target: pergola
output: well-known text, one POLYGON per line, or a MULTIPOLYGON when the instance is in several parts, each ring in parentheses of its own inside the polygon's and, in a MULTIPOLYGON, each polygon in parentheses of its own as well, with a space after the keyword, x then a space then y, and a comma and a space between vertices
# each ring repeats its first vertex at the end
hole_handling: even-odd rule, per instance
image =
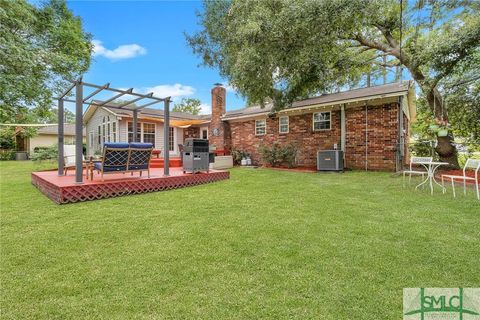
POLYGON ((169 106, 171 101, 171 97, 159 98, 153 96, 154 92, 143 94, 133 92, 133 88, 126 90, 111 88, 109 83, 102 85, 98 85, 85 82, 81 78, 75 81, 71 81, 71 84, 65 92, 56 98, 58 101, 58 175, 64 175, 64 102, 71 102, 75 103, 75 139, 76 143, 75 174, 75 181, 80 184, 83 183, 83 163, 82 159, 83 149, 82 141, 83 123, 83 105, 89 105, 133 111, 133 141, 136 142, 137 138, 138 112, 144 108, 162 102, 164 103, 164 151, 164 175, 169 176, 169 155, 170 113, 169 106), (91 98, 103 91, 108 91, 116 93, 114 96, 103 101, 95 101, 91 98), (133 99, 112 105, 115 101, 125 95, 133 96, 133 99), (83 90, 86 87, 95 89, 85 97, 83 90), (71 92, 75 87, 75 100, 66 98, 71 92), (138 106, 133 104, 143 99, 147 99, 145 104, 138 106))

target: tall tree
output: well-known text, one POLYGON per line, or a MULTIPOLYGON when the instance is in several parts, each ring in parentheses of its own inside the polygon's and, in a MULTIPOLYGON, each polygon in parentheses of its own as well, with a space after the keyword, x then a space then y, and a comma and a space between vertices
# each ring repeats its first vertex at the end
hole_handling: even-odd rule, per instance
POLYGON ((75 16, 68 8, 64 0, 50 0, 39 6, 33 5, 25 0, 0 0, 0 122, 22 122, 32 108, 41 117, 48 117, 52 104, 52 97, 66 87, 66 79, 74 79, 89 69, 92 48, 91 36, 83 30, 80 18, 75 16))
POLYGON ((199 99, 193 98, 182 98, 182 99, 179 103, 175 103, 174 107, 173 107, 172 111, 188 113, 194 115, 198 115, 201 111, 201 102, 199 99))
MULTIPOLYGON (((480 35, 480 2, 473 0, 434 0, 417 2, 392 0, 302 0, 292 1, 270 0, 260 1, 250 0, 204 1, 204 11, 199 14, 202 30, 194 35, 187 35, 187 40, 194 52, 200 56, 206 65, 218 68, 224 77, 252 102, 263 103, 271 98, 277 107, 281 108, 295 99, 331 90, 349 83, 358 83, 364 74, 370 72, 375 60, 395 69, 404 68, 418 84, 427 100, 429 108, 436 119, 446 121, 447 117, 440 91, 443 81, 461 67, 468 67, 471 56, 479 51, 480 35), (386 63, 382 57, 387 56, 386 63)), ((446 137, 439 137, 436 151, 442 160, 458 166, 456 151, 451 133, 446 137)))

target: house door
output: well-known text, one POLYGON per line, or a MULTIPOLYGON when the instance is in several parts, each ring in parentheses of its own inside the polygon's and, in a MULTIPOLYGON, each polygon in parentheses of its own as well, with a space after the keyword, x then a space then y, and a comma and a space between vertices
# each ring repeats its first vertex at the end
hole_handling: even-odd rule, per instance
POLYGON ((176 128, 174 127, 170 127, 169 130, 169 152, 172 156, 173 155, 177 153, 177 145, 176 128))

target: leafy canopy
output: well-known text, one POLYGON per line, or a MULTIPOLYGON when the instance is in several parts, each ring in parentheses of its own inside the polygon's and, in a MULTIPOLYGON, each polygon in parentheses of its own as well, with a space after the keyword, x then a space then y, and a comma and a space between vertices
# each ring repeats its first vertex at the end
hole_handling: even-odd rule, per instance
POLYGON ((172 111, 177 112, 181 112, 188 113, 194 115, 198 115, 201 111, 201 102, 199 99, 193 98, 184 98, 179 102, 174 104, 172 111))
POLYGON ((50 0, 38 7, 31 4, 25 0, 0 0, 0 122, 20 122, 28 120, 28 114, 33 108, 39 117, 48 117, 51 110, 53 96, 63 91, 66 85, 65 79, 74 79, 89 69, 92 48, 91 36, 83 30, 80 18, 73 15, 63 0, 50 0))
POLYGON ((426 96, 430 109, 437 103, 441 109, 442 101, 437 89, 439 83, 458 69, 459 64, 467 64, 471 56, 479 50, 480 34, 479 1, 432 0, 427 2, 420 0, 416 2, 404 1, 403 19, 400 21, 400 6, 397 0, 340 0, 318 1, 304 0, 290 1, 268 0, 261 1, 249 0, 233 0, 229 1, 204 1, 204 13, 199 14, 201 31, 193 35, 187 35, 187 40, 193 51, 201 57, 206 65, 218 68, 223 76, 243 94, 255 103, 262 103, 266 100, 273 100, 280 107, 295 99, 336 89, 347 84, 358 83, 364 74, 379 66, 395 68, 404 67, 417 82, 426 96), (402 26, 403 33, 400 42, 400 30, 402 26))

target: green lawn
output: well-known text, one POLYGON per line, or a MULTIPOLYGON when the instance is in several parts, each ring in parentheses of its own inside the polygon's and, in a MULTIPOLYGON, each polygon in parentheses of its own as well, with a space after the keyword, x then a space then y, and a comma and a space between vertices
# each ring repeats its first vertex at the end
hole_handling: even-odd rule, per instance
POLYGON ((38 192, 30 183, 30 173, 39 167, 31 163, 0 162, 1 180, 1 318, 6 319, 163 319, 167 318, 240 319, 401 319, 403 287, 477 287, 480 283, 480 201, 474 200, 473 194, 455 199, 438 191, 432 198, 428 193, 402 187, 401 179, 386 173, 351 172, 343 174, 313 174, 256 169, 234 169, 228 181, 171 191, 59 206, 38 192))

